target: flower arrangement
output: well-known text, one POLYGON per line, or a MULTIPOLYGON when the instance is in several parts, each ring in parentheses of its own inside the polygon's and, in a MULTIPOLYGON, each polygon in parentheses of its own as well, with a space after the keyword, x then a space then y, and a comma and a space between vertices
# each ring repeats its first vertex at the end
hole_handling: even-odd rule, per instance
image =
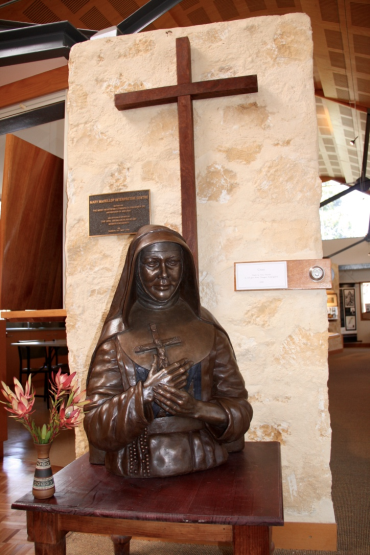
POLYGON ((30 375, 27 381, 24 389, 19 381, 14 377, 14 393, 3 381, 1 391, 7 402, 0 401, 8 412, 30 432, 30 433, 35 444, 44 444, 51 443, 62 430, 72 429, 78 425, 82 414, 83 406, 90 402, 86 400, 82 400, 85 391, 81 392, 76 379, 76 372, 70 375, 64 374, 59 370, 57 374, 50 380, 51 406, 50 411, 49 423, 38 427, 31 416, 34 412, 33 408, 35 400, 35 391, 32 384, 32 376, 30 375))

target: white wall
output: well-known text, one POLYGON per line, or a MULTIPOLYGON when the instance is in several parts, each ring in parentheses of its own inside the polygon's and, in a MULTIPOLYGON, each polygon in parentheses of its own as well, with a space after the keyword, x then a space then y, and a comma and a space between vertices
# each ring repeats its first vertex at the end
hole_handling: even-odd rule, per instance
POLYGON ((27 78, 59 67, 67 65, 68 61, 64 58, 57 58, 53 59, 31 62, 9 66, 0 69, 0 85, 1 86, 27 78))
MULTIPOLYGON (((370 243, 365 241, 360 244, 343 252, 331 258, 334 263, 339 265, 352 264, 370 264, 370 243)), ((333 253, 336 252, 361 240, 364 237, 360 237, 356 238, 328 240, 323 241, 323 253, 325 257, 329 256, 333 253)))

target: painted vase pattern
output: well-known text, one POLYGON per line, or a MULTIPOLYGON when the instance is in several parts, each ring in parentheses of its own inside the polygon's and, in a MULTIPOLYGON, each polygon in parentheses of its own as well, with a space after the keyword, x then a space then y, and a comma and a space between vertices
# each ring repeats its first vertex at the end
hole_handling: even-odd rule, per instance
POLYGON ((37 452, 37 461, 34 475, 33 488, 32 492, 34 497, 37 499, 46 499, 52 497, 55 492, 55 486, 49 456, 50 450, 52 443, 47 444, 35 444, 37 452))

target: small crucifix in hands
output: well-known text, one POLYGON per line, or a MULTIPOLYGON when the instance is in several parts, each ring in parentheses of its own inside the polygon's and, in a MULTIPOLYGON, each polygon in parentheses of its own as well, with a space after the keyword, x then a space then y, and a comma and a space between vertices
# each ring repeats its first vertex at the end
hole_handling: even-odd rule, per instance
MULTIPOLYGON (((152 389, 153 393, 153 400, 166 411, 173 415, 170 409, 165 403, 163 396, 167 393, 173 394, 176 390, 182 389, 187 385, 188 377, 188 371, 194 362, 185 359, 169 364, 169 361, 166 350, 168 347, 180 345, 182 340, 178 337, 174 337, 166 339, 160 340, 156 324, 149 324, 149 328, 152 334, 153 342, 148 344, 140 345, 135 348, 135 353, 139 354, 151 351, 156 351, 150 372, 144 386, 144 398, 146 397, 145 390, 152 389)), ((162 410, 160 416, 165 416, 164 410, 162 410)))

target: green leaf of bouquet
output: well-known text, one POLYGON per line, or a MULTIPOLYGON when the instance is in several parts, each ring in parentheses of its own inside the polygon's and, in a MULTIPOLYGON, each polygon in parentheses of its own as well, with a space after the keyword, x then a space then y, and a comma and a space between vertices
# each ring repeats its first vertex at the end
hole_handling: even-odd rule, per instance
POLYGON ((74 396, 74 392, 71 392, 68 398, 67 404, 66 407, 70 406, 73 400, 74 396))

